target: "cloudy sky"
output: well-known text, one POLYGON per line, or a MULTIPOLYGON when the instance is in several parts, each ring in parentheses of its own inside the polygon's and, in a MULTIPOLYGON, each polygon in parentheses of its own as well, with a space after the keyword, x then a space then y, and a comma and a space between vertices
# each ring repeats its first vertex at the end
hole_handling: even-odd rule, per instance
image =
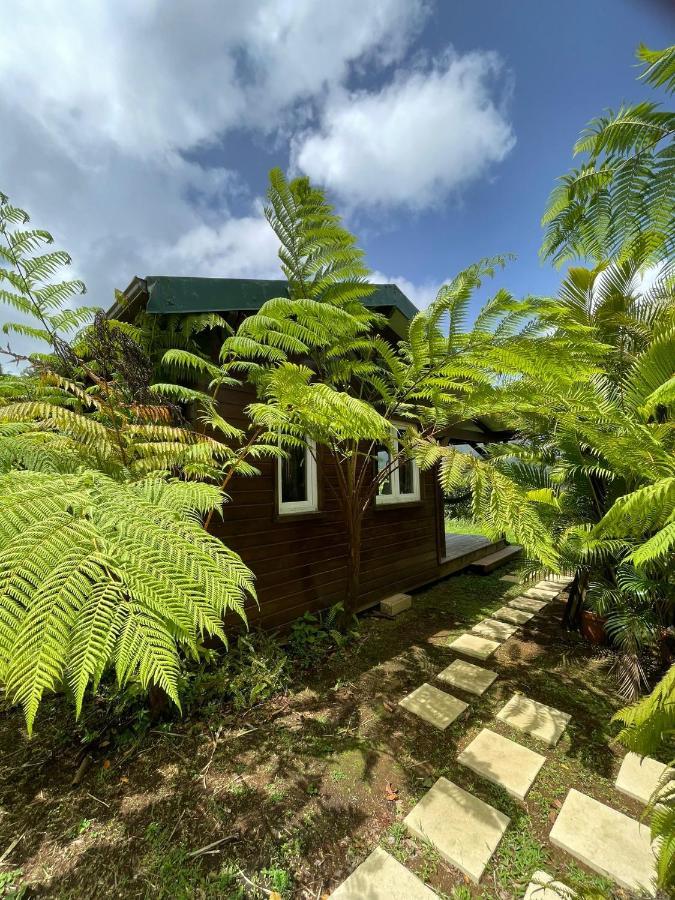
POLYGON ((668 3, 651 0, 321 0, 3 0, 0 45, 0 189, 31 213, 35 226, 48 228, 72 255, 74 272, 88 283, 87 303, 108 306, 115 287, 124 287, 134 275, 165 274, 259 277, 278 276, 275 242, 259 211, 268 171, 274 164, 322 183, 367 251, 368 261, 380 280, 397 280, 414 301, 423 306, 444 279, 480 256, 511 250, 519 256, 502 280, 516 293, 554 291, 558 276, 538 259, 541 213, 555 177, 570 168, 570 148, 584 123, 607 107, 644 97, 647 91, 635 83, 634 51, 638 41, 661 47, 675 40, 675 20, 668 3))

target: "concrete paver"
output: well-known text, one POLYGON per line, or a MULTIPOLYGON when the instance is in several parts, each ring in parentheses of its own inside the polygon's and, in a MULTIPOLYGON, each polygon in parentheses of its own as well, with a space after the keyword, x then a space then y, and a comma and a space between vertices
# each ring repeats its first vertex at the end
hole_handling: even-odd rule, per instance
POLYGON ((525 747, 486 728, 481 731, 478 735, 458 756, 458 762, 490 781, 502 787, 511 795, 523 801, 546 759, 544 756, 525 747))
POLYGON ((438 896, 410 871, 378 846, 367 858, 330 896, 336 900, 433 900, 438 896))
POLYGON ((547 603, 548 602, 530 597, 518 597, 508 602, 507 606, 527 612, 535 614, 539 612, 546 607, 547 603))
POLYGON ((406 817, 404 822, 413 835, 432 844, 443 858, 477 883, 511 820, 505 815, 445 778, 441 777, 406 817))
POLYGON ((443 730, 467 709, 468 704, 446 692, 439 689, 428 683, 425 683, 398 702, 400 706, 438 728, 443 730))
POLYGON ((651 843, 649 824, 641 823, 572 788, 567 796, 550 833, 550 839, 554 846, 561 848, 597 872, 611 879, 622 887, 635 892, 644 892, 655 897, 656 858, 651 843))
POLYGON ((544 742, 549 746, 555 746, 571 718, 568 714, 528 698, 520 694, 515 694, 497 714, 497 718, 514 728, 530 735, 544 742))
POLYGON ((668 781, 675 778, 675 770, 649 757, 641 757, 635 753, 629 752, 624 758, 615 783, 616 788, 623 793, 637 800, 647 804, 657 788, 661 791, 667 789, 668 781))
POLYGON ((501 646, 500 642, 480 637, 474 634, 463 634, 448 645, 449 647, 457 652, 483 661, 487 659, 501 646))
POLYGON ((474 625, 471 630, 473 633, 492 640, 506 640, 511 637, 517 632, 517 627, 494 619, 488 618, 474 625))
POLYGON ((520 625, 524 624, 533 618, 533 614, 520 610, 512 608, 508 606, 505 606, 500 608, 493 613, 493 617, 512 624, 520 625))
POLYGON ((437 674, 437 678, 450 685, 461 690, 477 695, 482 695, 498 677, 497 673, 483 668, 462 660, 455 660, 447 667, 437 674))

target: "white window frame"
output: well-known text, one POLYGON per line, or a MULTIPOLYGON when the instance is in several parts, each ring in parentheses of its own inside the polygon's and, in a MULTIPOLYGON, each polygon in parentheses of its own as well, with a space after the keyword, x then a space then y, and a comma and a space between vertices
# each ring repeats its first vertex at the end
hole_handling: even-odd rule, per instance
MULTIPOLYGON (((411 460, 413 467, 413 492, 408 494, 401 494, 399 482, 399 466, 397 465, 391 470, 390 475, 392 490, 390 494, 382 494, 378 492, 375 497, 375 501, 377 505, 412 503, 420 501, 420 484, 419 469, 415 460, 411 460)), ((399 444, 398 431, 403 427, 402 423, 391 425, 391 445, 393 449, 393 456, 397 455, 399 451, 399 444)))
POLYGON ((316 459, 316 445, 314 440, 307 437, 305 451, 305 466, 307 499, 302 501, 292 501, 284 502, 282 492, 282 460, 278 460, 277 469, 277 481, 278 515, 288 515, 314 512, 318 510, 318 477, 316 459))

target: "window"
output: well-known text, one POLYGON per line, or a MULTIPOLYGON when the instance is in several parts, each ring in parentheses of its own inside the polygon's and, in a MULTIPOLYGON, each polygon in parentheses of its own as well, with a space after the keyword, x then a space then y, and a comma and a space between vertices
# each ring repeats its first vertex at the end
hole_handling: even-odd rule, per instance
POLYGON ((308 440, 308 446, 288 449, 286 458, 279 460, 277 469, 278 475, 278 509, 280 514, 289 514, 316 511, 318 507, 317 474, 316 462, 314 457, 315 445, 313 441, 308 440))
MULTIPOLYGON (((390 471, 379 485, 376 500, 377 504, 412 502, 420 500, 419 471, 416 463, 410 459, 404 458, 390 471)), ((374 462, 375 471, 376 475, 382 472, 390 465, 391 457, 389 449, 382 444, 377 450, 374 462)), ((396 455, 399 450, 399 438, 403 432, 395 426, 392 426, 392 446, 396 455)))

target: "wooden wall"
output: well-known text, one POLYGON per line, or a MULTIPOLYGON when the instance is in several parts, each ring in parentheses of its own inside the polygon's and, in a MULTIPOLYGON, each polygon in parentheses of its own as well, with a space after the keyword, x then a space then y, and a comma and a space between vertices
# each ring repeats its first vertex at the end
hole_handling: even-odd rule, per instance
MULTIPOLYGON (((223 520, 214 519, 210 530, 238 553, 255 574, 260 609, 252 606, 248 611, 250 621, 269 628, 285 625, 307 610, 317 611, 344 600, 347 579, 345 534, 338 503, 330 485, 335 476, 329 458, 318 456, 319 512, 294 516, 277 516, 275 461, 262 461, 259 466, 262 475, 250 478, 235 477, 227 488, 232 501, 225 506, 223 520)), ((437 487, 433 471, 420 474, 421 502, 370 508, 363 522, 361 590, 362 607, 392 594, 419 586, 443 574, 439 564, 439 529, 437 487)), ((254 398, 249 388, 229 389, 221 403, 222 415, 234 424, 245 425, 243 408, 254 398)))

